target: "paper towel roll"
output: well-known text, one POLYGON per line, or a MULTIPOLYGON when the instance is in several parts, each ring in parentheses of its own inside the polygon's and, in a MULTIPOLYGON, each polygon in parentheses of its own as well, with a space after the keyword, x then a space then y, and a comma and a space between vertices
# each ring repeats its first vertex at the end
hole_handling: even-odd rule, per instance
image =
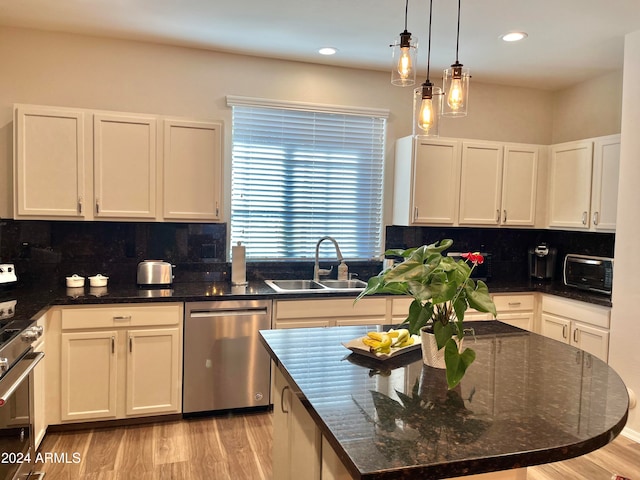
POLYGON ((232 285, 247 285, 246 276, 246 255, 245 246, 241 245, 241 242, 238 242, 237 246, 232 246, 232 285))

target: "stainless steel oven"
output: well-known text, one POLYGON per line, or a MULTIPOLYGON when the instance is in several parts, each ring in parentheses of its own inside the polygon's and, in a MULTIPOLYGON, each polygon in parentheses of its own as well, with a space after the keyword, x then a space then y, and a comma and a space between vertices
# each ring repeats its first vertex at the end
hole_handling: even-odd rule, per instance
POLYGON ((16 306, 16 300, 2 300, 0 304, 0 480, 20 480, 40 478, 44 476, 33 471, 35 456, 33 436, 33 370, 45 354, 33 352, 32 344, 43 332, 33 321, 12 319, 16 306))

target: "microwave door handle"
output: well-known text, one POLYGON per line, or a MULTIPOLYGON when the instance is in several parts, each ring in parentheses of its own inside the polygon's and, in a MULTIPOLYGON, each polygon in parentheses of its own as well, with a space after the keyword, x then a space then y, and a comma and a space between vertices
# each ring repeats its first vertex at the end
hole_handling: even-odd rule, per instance
POLYGON ((10 397, 17 389, 20 385, 28 376, 39 362, 44 356, 44 352, 39 352, 29 359, 21 361, 12 368, 0 382, 0 407, 4 406, 10 397), (3 384, 10 382, 10 383, 7 387, 3 384))

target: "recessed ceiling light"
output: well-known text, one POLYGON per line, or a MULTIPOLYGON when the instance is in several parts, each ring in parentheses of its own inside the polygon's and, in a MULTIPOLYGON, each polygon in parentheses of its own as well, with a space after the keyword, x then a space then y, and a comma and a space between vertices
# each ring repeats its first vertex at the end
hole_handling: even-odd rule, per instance
POLYGON ((336 48, 332 47, 324 47, 322 48, 321 48, 317 51, 322 55, 333 55, 338 51, 336 48))
POLYGON ((524 39, 528 37, 527 33, 523 32, 510 32, 501 36, 502 40, 506 42, 514 42, 519 41, 524 39))

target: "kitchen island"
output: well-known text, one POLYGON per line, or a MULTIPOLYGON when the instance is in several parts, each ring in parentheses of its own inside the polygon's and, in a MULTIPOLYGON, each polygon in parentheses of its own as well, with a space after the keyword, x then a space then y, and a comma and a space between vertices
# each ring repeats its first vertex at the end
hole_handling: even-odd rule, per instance
POLYGON ((620 378, 607 364, 589 354, 568 345, 495 321, 467 322, 475 328, 477 337, 467 342, 478 354, 459 387, 448 392, 443 371, 424 366, 419 348, 383 362, 347 350, 341 343, 362 336, 375 326, 296 329, 261 331, 261 339, 276 364, 274 398, 274 478, 395 479, 452 478, 476 474, 479 478, 526 479, 526 466, 557 461, 585 454, 606 445, 618 435, 626 423, 628 407, 627 390, 620 378))

